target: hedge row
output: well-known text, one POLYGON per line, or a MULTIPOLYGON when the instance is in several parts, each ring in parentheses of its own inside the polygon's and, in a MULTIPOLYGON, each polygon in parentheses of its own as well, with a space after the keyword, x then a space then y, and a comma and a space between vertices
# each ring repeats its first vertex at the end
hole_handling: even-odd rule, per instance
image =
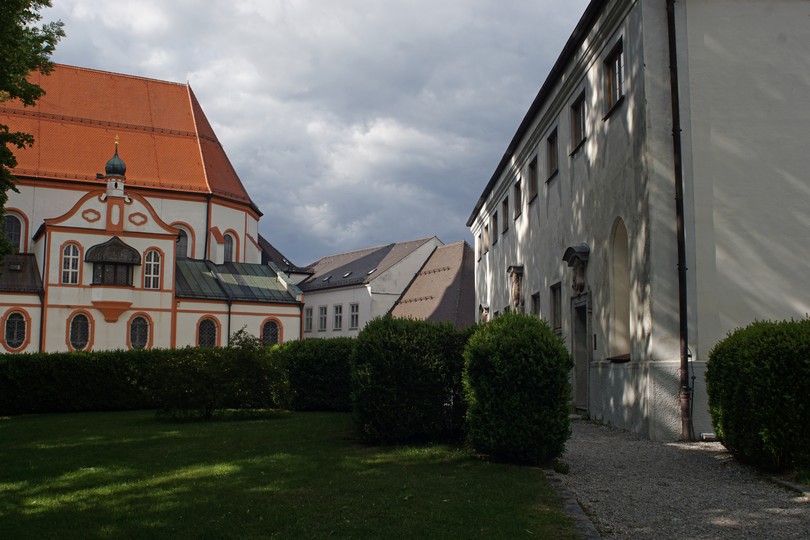
POLYGON ((0 415, 55 412, 157 409, 170 416, 195 416, 210 417, 216 410, 226 408, 286 408, 291 398, 286 372, 270 349, 259 347, 255 338, 237 335, 233 346, 222 349, 201 349, 197 348, 57 353, 19 354, 0 356, 0 415))
POLYGON ((709 355, 706 376, 710 412, 716 433, 725 446, 745 461, 768 470, 810 469, 810 431, 807 420, 810 410, 810 320, 777 322, 763 321, 735 330, 713 348, 709 355))
POLYGON ((355 340, 351 338, 332 338, 330 339, 313 339, 288 342, 279 347, 276 353, 279 357, 288 374, 290 386, 293 393, 292 409, 302 411, 351 411, 350 387, 351 357, 354 350, 355 340))

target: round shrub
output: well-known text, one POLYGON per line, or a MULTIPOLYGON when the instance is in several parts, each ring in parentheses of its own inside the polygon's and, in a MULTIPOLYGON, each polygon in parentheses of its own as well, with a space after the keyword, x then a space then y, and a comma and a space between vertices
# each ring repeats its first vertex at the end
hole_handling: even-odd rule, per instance
POLYGON ((497 460, 533 464, 545 463, 561 455, 566 441, 570 435, 569 414, 571 393, 569 375, 573 362, 560 337, 554 334, 546 322, 525 314, 508 313, 482 326, 470 339, 465 351, 464 388, 468 406, 466 429, 469 442, 476 451, 497 460))
POLYGON ((275 354, 279 356, 288 373, 290 387, 293 393, 292 406, 294 410, 305 411, 351 411, 350 385, 351 357, 355 343, 354 338, 340 337, 341 338, 297 340, 284 343, 275 354))
POLYGON ((434 323, 409 319, 397 319, 387 316, 370 321, 358 336, 353 358, 352 375, 353 418, 360 438, 367 442, 378 443, 396 443, 412 441, 445 440, 460 436, 463 412, 461 373, 463 364, 462 354, 465 336, 449 323, 434 323))
POLYGON ((706 378, 709 406, 715 431, 725 446, 743 461, 768 470, 803 469, 810 467, 810 430, 807 426, 807 419, 810 412, 810 320, 796 321, 760 321, 732 332, 710 351, 707 365, 706 378))

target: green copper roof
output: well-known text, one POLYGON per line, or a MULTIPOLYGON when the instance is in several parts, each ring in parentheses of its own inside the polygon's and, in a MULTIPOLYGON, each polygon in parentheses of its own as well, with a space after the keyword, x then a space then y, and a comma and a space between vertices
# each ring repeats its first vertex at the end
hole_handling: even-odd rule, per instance
POLYGON ((288 291, 273 269, 267 265, 229 262, 222 265, 215 265, 209 261, 190 259, 178 259, 176 263, 176 297, 233 301, 281 303, 296 303, 295 291, 288 291))

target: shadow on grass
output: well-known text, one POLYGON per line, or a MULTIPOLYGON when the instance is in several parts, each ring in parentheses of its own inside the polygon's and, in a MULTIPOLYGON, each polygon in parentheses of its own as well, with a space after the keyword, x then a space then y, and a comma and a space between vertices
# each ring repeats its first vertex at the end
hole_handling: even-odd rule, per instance
POLYGON ((531 536, 576 537, 567 519, 560 513, 559 503, 539 470, 492 464, 472 458, 465 450, 443 446, 384 448, 366 447, 352 443, 350 416, 337 413, 276 413, 260 418, 242 418, 237 422, 156 422, 152 412, 128 412, 27 416, 0 422, 0 538, 164 538, 168 536, 203 538, 288 537, 526 537, 531 536))

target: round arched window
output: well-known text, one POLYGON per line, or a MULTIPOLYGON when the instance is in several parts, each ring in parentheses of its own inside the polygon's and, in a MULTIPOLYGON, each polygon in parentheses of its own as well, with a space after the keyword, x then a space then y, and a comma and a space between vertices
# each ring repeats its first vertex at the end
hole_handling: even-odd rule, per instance
POLYGON ((70 322, 70 330, 69 339, 71 347, 75 350, 83 350, 88 346, 90 337, 90 322, 87 316, 80 313, 73 317, 70 322))
POLYGON ((274 321, 268 321, 263 325, 262 332, 262 345, 267 346, 279 343, 279 329, 278 324, 274 321))
POLYGON ((26 333, 26 319, 20 312, 13 312, 6 318, 5 331, 5 339, 7 347, 11 349, 18 349, 25 343, 26 333))
POLYGON ((198 347, 211 348, 216 347, 217 343, 217 324, 212 318, 205 318, 199 323, 198 332, 198 347))
POLYGON ((144 349, 148 343, 149 339, 149 322, 144 316, 137 316, 130 322, 130 344, 133 349, 144 349))

